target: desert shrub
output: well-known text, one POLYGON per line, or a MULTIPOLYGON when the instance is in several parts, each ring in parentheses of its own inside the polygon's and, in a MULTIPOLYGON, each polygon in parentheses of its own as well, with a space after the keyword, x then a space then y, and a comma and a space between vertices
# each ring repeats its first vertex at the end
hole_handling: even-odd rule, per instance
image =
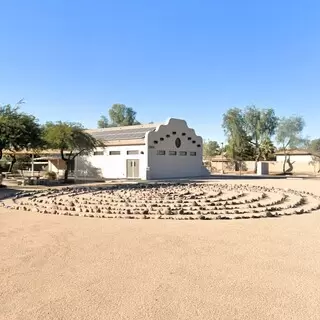
POLYGON ((0 161, 0 172, 7 172, 9 168, 10 164, 5 160, 1 160, 3 161, 0 161))
POLYGON ((13 172, 18 172, 18 170, 26 170, 30 168, 31 164, 31 157, 27 155, 25 156, 18 156, 16 157, 16 161, 13 166, 12 171, 13 172))
POLYGON ((45 173, 45 177, 50 180, 56 180, 57 178, 57 174, 55 173, 57 172, 49 171, 45 173))

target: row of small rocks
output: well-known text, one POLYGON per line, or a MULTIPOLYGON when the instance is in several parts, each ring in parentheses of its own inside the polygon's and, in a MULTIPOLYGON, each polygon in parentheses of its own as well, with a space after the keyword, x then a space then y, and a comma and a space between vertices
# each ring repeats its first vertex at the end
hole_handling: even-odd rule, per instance
POLYGON ((44 192, 21 192, 12 198, 1 203, 8 208, 17 210, 32 211, 48 214, 105 218, 136 219, 158 219, 199 220, 244 219, 252 218, 275 217, 286 215, 309 213, 320 209, 320 197, 307 192, 299 192, 295 190, 287 189, 287 190, 257 186, 221 184, 164 184, 160 185, 141 185, 121 187, 96 187, 52 189, 44 192))

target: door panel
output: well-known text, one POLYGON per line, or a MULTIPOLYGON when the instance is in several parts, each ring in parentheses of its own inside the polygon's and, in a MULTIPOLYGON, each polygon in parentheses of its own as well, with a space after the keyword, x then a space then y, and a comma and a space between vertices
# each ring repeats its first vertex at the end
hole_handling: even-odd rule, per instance
POLYGON ((127 173, 127 178, 139 178, 139 160, 137 159, 127 159, 126 163, 127 173))
POLYGON ((127 178, 131 178, 133 177, 132 160, 128 159, 127 161, 126 159, 126 164, 127 170, 126 174, 127 178))
POLYGON ((133 172, 134 170, 134 178, 139 178, 139 160, 137 159, 132 161, 134 161, 133 172))

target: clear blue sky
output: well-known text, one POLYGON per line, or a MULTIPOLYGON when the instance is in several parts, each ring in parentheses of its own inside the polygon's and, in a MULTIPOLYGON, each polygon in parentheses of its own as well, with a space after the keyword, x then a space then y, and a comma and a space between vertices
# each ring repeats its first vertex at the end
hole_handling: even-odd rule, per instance
POLYGON ((113 103, 123 103, 137 110, 137 118, 142 122, 160 122, 170 117, 184 118, 202 136, 220 141, 224 139, 221 123, 222 115, 229 107, 242 107, 252 104, 262 107, 273 107, 280 116, 296 114, 304 116, 307 124, 305 134, 315 138, 320 136, 320 0, 292 0, 232 0, 209 1, 195 0, 163 0, 159 1, 121 0, 108 1, 54 0, 0 0, 1 25, 0 30, 0 104, 13 103, 24 97, 27 102, 22 109, 36 115, 41 122, 59 120, 78 121, 91 128, 96 126, 96 122, 101 114, 105 114, 113 103))

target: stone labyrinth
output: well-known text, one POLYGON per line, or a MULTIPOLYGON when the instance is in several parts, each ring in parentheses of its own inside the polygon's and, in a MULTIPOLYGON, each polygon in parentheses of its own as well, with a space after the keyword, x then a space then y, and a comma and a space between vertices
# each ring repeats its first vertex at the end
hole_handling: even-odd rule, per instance
POLYGON ((45 191, 20 192, 13 197, 1 200, 2 206, 15 210, 33 211, 37 213, 87 217, 131 219, 163 219, 186 220, 209 220, 263 218, 305 214, 320 209, 320 197, 308 192, 297 191, 290 189, 269 188, 260 186, 222 184, 218 183, 212 184, 195 184, 168 184, 117 186, 93 187, 68 187, 61 189, 49 189, 45 191))

